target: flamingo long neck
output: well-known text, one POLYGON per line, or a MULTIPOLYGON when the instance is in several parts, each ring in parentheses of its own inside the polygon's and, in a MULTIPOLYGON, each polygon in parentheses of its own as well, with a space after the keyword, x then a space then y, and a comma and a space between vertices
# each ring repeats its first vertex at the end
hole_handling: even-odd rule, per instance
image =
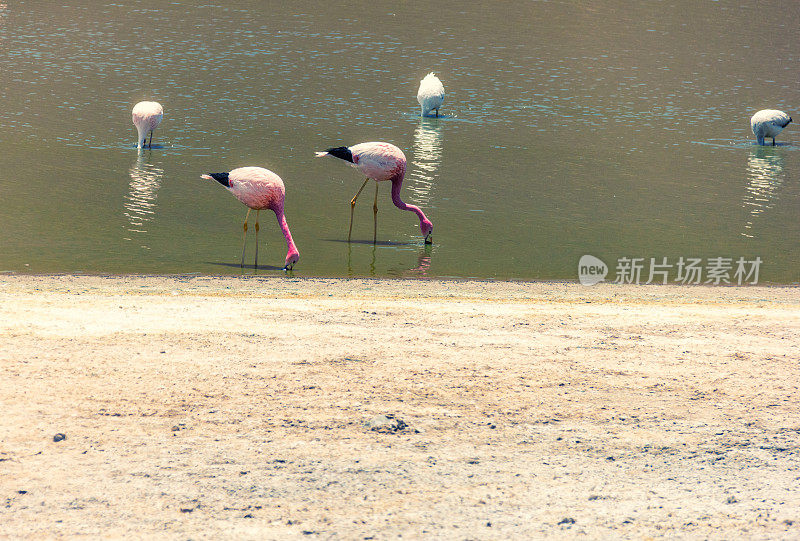
POLYGON ((418 217, 421 223, 428 220, 420 208, 414 205, 407 204, 400 199, 400 192, 402 185, 402 179, 392 179, 392 188, 391 195, 394 205, 398 208, 402 210, 414 212, 418 217))
POLYGON ((274 209, 276 215, 279 226, 286 240, 287 246, 287 254, 292 253, 299 253, 295 245, 287 222, 285 216, 284 211, 282 207, 278 207, 274 209))

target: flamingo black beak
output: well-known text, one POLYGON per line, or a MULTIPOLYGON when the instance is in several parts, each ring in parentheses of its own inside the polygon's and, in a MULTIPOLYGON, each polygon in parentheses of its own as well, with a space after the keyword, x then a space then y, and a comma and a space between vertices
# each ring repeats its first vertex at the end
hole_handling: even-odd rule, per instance
POLYGON ((427 234, 423 242, 427 245, 432 245, 433 243, 432 236, 432 232, 431 232, 427 234))

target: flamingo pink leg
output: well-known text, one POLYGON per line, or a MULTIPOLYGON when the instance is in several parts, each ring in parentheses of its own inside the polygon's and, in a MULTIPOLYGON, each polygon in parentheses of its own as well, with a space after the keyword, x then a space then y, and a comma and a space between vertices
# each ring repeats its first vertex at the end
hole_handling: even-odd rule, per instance
POLYGON ((257 214, 255 226, 255 239, 256 243, 255 248, 255 254, 254 269, 257 268, 258 250, 258 233, 260 228, 259 221, 259 216, 260 210, 257 210, 257 214))
POLYGON ((378 193, 379 184, 376 181, 375 199, 373 208, 374 214, 374 229, 373 244, 377 244, 377 215, 378 209, 377 205, 378 193))
POLYGON ((351 207, 350 226, 348 236, 348 243, 351 239, 353 220, 354 209, 357 198, 369 180, 367 177, 361 187, 355 195, 351 200, 351 207))
POLYGON ((248 209, 246 216, 243 227, 243 243, 241 263, 240 265, 243 269, 244 265, 244 261, 246 245, 246 235, 248 228, 247 220, 252 209, 248 209))

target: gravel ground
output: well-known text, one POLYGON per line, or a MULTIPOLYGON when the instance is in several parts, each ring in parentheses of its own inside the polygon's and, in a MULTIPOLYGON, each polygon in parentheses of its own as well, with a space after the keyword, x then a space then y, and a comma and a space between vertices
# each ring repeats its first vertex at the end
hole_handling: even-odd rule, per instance
POLYGON ((593 286, 556 283, 186 277, 0 276, 0 530, 0 537, 323 539, 434 539, 627 538, 798 539, 800 533, 800 289, 772 287, 593 286))

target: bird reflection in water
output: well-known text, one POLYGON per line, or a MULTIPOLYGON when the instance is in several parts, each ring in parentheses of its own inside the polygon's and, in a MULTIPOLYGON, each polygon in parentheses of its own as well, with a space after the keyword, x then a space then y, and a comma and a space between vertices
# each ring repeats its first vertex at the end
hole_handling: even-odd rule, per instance
MULTIPOLYGON (((156 207, 157 192, 160 186, 164 170, 146 161, 143 155, 139 156, 129 172, 130 176, 129 191, 125 197, 124 212, 128 222, 125 227, 127 231, 136 235, 142 235, 147 233, 147 223, 153 219, 156 207)), ((133 240, 133 237, 125 237, 125 240, 133 240)), ((149 248, 144 244, 142 248, 149 248)))
POLYGON ((748 210, 748 214, 742 235, 749 238, 753 238, 757 235, 754 230, 755 221, 762 214, 773 207, 779 189, 784 181, 784 159, 781 149, 770 147, 759 147, 752 150, 748 158, 746 192, 743 198, 742 207, 748 210))
POLYGON ((440 119, 423 118, 414 133, 412 165, 407 173, 408 187, 412 194, 415 202, 424 207, 434 206, 431 201, 434 182, 442 160, 442 136, 440 119))
POLYGON ((418 257, 417 266, 402 273, 402 277, 415 278, 427 278, 431 264, 432 248, 429 246, 419 252, 418 257))
MULTIPOLYGON (((426 278, 430 268, 433 249, 432 245, 427 244, 418 252, 417 265, 410 269, 402 269, 390 268, 386 270, 390 276, 426 278)), ((371 256, 367 275, 372 276, 377 276, 377 251, 380 246, 396 246, 401 247, 403 246, 412 247, 411 243, 384 243, 377 245, 371 245, 371 256)), ((348 243, 347 263, 348 275, 350 278, 366 275, 362 272, 355 272, 353 265, 352 250, 352 245, 357 243, 348 243)))
MULTIPOLYGON (((9 12, 8 5, 6 2, 0 2, 0 28, 4 27, 6 22, 6 18, 9 12)), ((3 41, 3 37, 4 36, 0 35, 0 43, 4 42, 3 41)))

